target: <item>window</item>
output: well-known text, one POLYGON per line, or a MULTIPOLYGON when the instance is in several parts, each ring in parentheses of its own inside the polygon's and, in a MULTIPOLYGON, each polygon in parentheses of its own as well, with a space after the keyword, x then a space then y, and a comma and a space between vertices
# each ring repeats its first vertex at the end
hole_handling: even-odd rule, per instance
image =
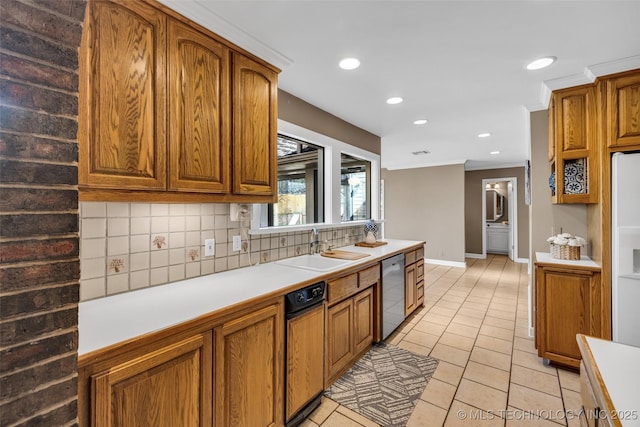
POLYGON ((341 158, 341 205, 340 209, 342 222, 365 220, 371 218, 370 196, 371 192, 371 162, 342 153, 341 158))
POLYGON ((295 230, 307 230, 315 225, 334 226, 350 226, 355 221, 365 221, 370 218, 379 219, 380 187, 380 156, 371 152, 319 133, 279 119, 278 124, 278 202, 273 204, 255 204, 252 209, 251 234, 267 234, 295 230))
POLYGON ((278 155, 278 202, 268 205, 268 226, 291 226, 324 222, 324 211, 323 148, 285 135, 278 135, 277 147, 278 155))

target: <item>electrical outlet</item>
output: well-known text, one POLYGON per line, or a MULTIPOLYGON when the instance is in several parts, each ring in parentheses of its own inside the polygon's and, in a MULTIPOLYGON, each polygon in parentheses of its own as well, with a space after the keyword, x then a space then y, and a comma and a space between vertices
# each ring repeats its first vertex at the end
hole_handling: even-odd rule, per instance
POLYGON ((236 235, 232 237, 233 247, 233 251, 240 251, 241 249, 241 237, 240 235, 236 235))
POLYGON ((204 254, 207 257, 216 255, 215 254, 215 239, 205 239, 204 244, 205 247, 204 254))

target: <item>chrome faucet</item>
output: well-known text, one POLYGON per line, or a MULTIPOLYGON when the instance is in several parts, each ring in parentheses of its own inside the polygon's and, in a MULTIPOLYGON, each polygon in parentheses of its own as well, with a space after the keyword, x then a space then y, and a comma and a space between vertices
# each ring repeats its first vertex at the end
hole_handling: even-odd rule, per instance
POLYGON ((309 254, 319 253, 320 251, 320 247, 319 234, 317 228, 312 228, 311 233, 311 240, 309 244, 309 254))

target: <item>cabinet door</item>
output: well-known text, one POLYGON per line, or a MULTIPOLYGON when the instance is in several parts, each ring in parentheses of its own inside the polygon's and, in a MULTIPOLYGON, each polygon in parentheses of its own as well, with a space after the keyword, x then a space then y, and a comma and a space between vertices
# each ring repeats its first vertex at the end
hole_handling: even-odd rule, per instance
POLYGON ((412 313, 415 309, 417 300, 416 289, 416 264, 412 264, 405 267, 405 317, 412 313))
POLYGON ((214 330, 215 338, 215 386, 214 390, 215 412, 215 425, 221 426, 258 427, 284 425, 283 412, 284 318, 281 304, 274 304, 228 322, 214 330))
POLYGON ((373 288, 369 288, 366 290, 361 292, 353 297, 354 309, 354 353, 357 355, 373 343, 374 329, 374 307, 373 288))
POLYGON ((261 195, 274 195, 274 201, 277 194, 276 182, 277 178, 277 153, 276 149, 277 139, 277 73, 270 69, 242 55, 234 53, 233 60, 233 188, 234 194, 261 195))
POLYGON ((587 271, 581 272, 557 271, 550 269, 543 269, 537 272, 543 274, 542 280, 537 282, 543 287, 539 290, 536 310, 539 322, 536 326, 540 335, 538 342, 540 356, 570 366, 578 367, 581 357, 576 338, 577 333, 597 336, 601 333, 597 325, 600 314, 596 313, 599 308, 599 297, 593 273, 587 271))
POLYGON ((327 309, 326 345, 326 359, 327 363, 326 376, 330 379, 339 373, 346 365, 350 361, 354 354, 353 323, 353 300, 350 298, 327 309))
POLYGON ((211 418, 212 400, 211 333, 206 333, 184 340, 112 368, 108 372, 92 376, 93 398, 93 425, 98 427, 125 426, 210 426, 212 422, 211 418))
POLYGON ((607 80, 607 99, 608 143, 610 147, 619 147, 640 146, 640 72, 635 72, 634 74, 617 78, 607 80))
POLYGON ((164 189, 166 185, 166 88, 166 18, 160 12, 141 2, 126 2, 126 6, 112 2, 94 1, 88 4, 85 32, 82 45, 85 55, 81 55, 80 76, 79 149, 79 185, 100 188, 135 189, 164 189))
POLYGON ((230 191, 230 109, 229 50, 223 45, 180 22, 169 19, 168 27, 169 97, 169 189, 206 192, 226 193, 230 191))
POLYGON ((590 85, 560 91, 555 95, 555 119, 556 171, 556 201, 560 203, 597 203, 598 183, 597 129, 596 86, 590 85))
POLYGON ((325 309, 323 304, 303 315, 294 318, 287 321, 287 362, 286 367, 287 371, 286 380, 286 420, 288 420, 309 401, 310 397, 314 397, 323 390, 324 382, 324 373, 322 368, 324 364, 324 339, 325 309))
POLYGON ((555 97, 553 94, 550 98, 550 102, 548 110, 548 159, 551 163, 555 159, 556 151, 555 128, 555 97))

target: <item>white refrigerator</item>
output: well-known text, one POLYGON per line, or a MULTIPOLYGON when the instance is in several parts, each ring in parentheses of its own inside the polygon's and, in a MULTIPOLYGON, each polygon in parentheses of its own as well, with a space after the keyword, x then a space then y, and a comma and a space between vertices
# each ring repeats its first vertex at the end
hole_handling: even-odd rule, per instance
POLYGON ((640 153, 615 153, 612 158, 612 293, 612 329, 613 341, 640 347, 640 153))

